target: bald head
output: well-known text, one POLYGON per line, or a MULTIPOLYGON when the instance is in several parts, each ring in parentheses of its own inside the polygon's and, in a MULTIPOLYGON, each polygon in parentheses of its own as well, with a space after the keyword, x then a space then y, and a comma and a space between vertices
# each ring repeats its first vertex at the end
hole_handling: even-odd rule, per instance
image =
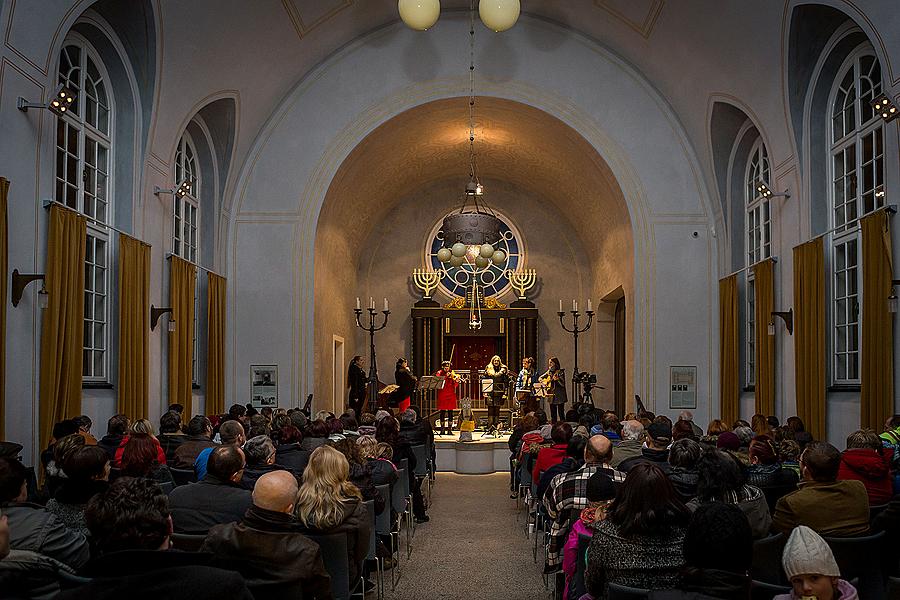
POLYGON ((606 436, 597 434, 591 437, 586 445, 584 457, 586 463, 601 463, 599 464, 607 463, 612 459, 613 449, 612 443, 606 436))
POLYGON ((257 480, 252 493, 253 504, 259 508, 276 512, 292 514, 298 490, 298 485, 295 477, 289 471, 273 471, 263 475, 257 480))

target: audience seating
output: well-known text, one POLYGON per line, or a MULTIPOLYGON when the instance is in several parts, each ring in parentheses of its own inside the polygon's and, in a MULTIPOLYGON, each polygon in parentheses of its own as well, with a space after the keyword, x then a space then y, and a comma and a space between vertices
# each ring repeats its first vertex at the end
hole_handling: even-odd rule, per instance
POLYGON ((184 485, 198 481, 197 480, 195 471, 192 469, 180 469, 169 467, 176 486, 184 485))
POLYGON ((416 465, 414 472, 416 479, 420 484, 426 487, 423 493, 426 499, 430 499, 430 488, 431 484, 429 462, 427 445, 420 445, 412 446, 411 449, 416 459, 416 465))
POLYGON ((377 549, 376 515, 374 505, 374 500, 369 500, 364 502, 368 514, 370 518, 370 528, 369 549, 366 560, 375 562, 376 572, 376 586, 377 598, 381 599, 384 595, 383 582, 383 566, 382 559, 378 556, 377 549))
POLYGON ((763 492, 766 498, 766 501, 769 508, 770 514, 774 514, 776 504, 779 499, 789 493, 794 491, 798 488, 796 483, 795 483, 776 486, 764 486, 760 488, 763 492))
POLYGON ((779 585, 770 583, 753 580, 751 590, 751 600, 772 600, 776 595, 790 593, 792 589, 790 586, 779 585))
POLYGON ((751 570, 751 574, 754 580, 771 584, 783 584, 787 582, 782 565, 782 554, 787 538, 784 534, 779 533, 753 542, 753 560, 751 570))
POLYGON ((870 506, 870 523, 873 522, 878 515, 887 508, 888 504, 884 504, 880 505, 876 505, 870 506))
POLYGON ((122 472, 121 468, 115 467, 110 467, 110 471, 108 479, 109 483, 113 481, 121 476, 122 472))
POLYGON ((348 600, 353 597, 364 598, 364 593, 362 579, 356 582, 350 582, 350 573, 348 555, 347 533, 337 533, 325 535, 306 535, 309 539, 317 543, 320 547, 324 564, 331 578, 332 593, 334 600, 348 600))
POLYGON ((203 534, 194 534, 172 533, 170 538, 174 549, 190 552, 198 552, 207 536, 203 534))
POLYGON ((412 508, 408 490, 409 488, 409 483, 406 469, 398 469, 398 479, 391 489, 391 505, 399 518, 396 528, 396 533, 398 537, 398 548, 399 546, 399 536, 401 529, 401 522, 406 521, 407 541, 407 558, 411 555, 411 548, 412 508))
POLYGON ((578 599, 586 593, 585 575, 586 567, 586 556, 591 539, 591 536, 579 534, 576 555, 576 570, 572 582, 568 596, 570 598, 578 599))
POLYGON ((887 550, 888 541, 885 532, 879 532, 874 535, 844 538, 828 537, 823 537, 831 548, 841 573, 842 578, 848 581, 858 578, 857 588, 860 598, 872 599, 883 598, 887 587, 888 561, 890 554, 887 550))
POLYGON ((643 600, 649 598, 650 590, 639 588, 634 588, 609 582, 608 585, 608 600, 643 600))

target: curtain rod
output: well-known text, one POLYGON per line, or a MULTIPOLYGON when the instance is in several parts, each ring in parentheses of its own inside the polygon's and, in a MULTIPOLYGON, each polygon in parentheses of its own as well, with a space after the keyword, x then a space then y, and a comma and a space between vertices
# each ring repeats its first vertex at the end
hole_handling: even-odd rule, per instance
POLYGON ((78 211, 56 200, 44 200, 44 207, 47 211, 54 205, 75 213, 96 226, 108 229, 114 231, 141 243, 149 247, 152 247, 152 245, 138 238, 132 234, 122 230, 112 225, 105 223, 78 211))
MULTIPOLYGON (((846 224, 828 230, 809 239, 805 242, 801 243, 797 247, 833 233, 848 226, 846 224)), ((887 205, 866 215, 867 216, 874 214, 880 211, 884 211, 889 215, 893 215, 897 213, 897 205, 887 205)))
POLYGON ((741 273, 746 271, 768 260, 772 260, 774 263, 778 263, 778 257, 771 257, 767 258, 737 270, 719 279, 724 279, 741 273))
POLYGON ((196 263, 179 256, 172 253, 167 253, 165 259, 169 260, 174 257, 182 260, 194 266, 198 269, 212 274, 227 280, 226 277, 214 271, 196 263))

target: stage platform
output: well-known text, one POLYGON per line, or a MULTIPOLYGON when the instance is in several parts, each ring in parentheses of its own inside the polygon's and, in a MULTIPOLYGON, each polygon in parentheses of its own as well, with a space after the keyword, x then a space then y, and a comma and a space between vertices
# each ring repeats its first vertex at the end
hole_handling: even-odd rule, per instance
POLYGON ((459 442, 459 431, 454 431, 452 435, 435 435, 436 466, 438 472, 452 472, 462 474, 487 474, 497 472, 508 472, 510 451, 508 446, 509 434, 504 434, 499 437, 482 437, 483 432, 479 431, 473 432, 473 442, 459 442))

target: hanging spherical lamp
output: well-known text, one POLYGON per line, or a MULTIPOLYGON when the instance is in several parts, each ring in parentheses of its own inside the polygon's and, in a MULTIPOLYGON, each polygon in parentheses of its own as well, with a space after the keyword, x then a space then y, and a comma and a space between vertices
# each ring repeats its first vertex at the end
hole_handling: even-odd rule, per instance
POLYGON ((496 32, 506 31, 516 23, 520 13, 520 0, 480 0, 479 5, 479 14, 481 19, 485 26, 496 32))
POLYGON ((475 258, 475 264, 478 269, 483 269, 487 268, 490 263, 489 259, 480 255, 475 258))
POLYGON ((449 263, 451 267, 456 267, 456 268, 460 267, 464 264, 465 260, 465 256, 458 256, 454 255, 450 257, 449 263))
POLYGON ((488 243, 484 243, 486 244, 481 245, 479 251, 481 257, 486 259, 490 259, 494 252, 494 249, 492 245, 488 243))
POLYGON ((437 252, 436 256, 441 263, 448 263, 452 256, 451 250, 447 248, 440 248, 437 252))
POLYGON ((457 242, 452 245, 451 249, 451 253, 453 257, 462 258, 465 256, 467 250, 466 245, 460 242, 457 242))
POLYGON ((491 260, 495 265, 499 265, 503 264, 506 259, 506 255, 504 251, 500 250, 497 250, 492 253, 491 260))
POLYGON ((439 0, 398 0, 398 10, 402 21, 410 28, 419 31, 424 31, 432 27, 438 19, 440 14, 440 5, 439 0))

